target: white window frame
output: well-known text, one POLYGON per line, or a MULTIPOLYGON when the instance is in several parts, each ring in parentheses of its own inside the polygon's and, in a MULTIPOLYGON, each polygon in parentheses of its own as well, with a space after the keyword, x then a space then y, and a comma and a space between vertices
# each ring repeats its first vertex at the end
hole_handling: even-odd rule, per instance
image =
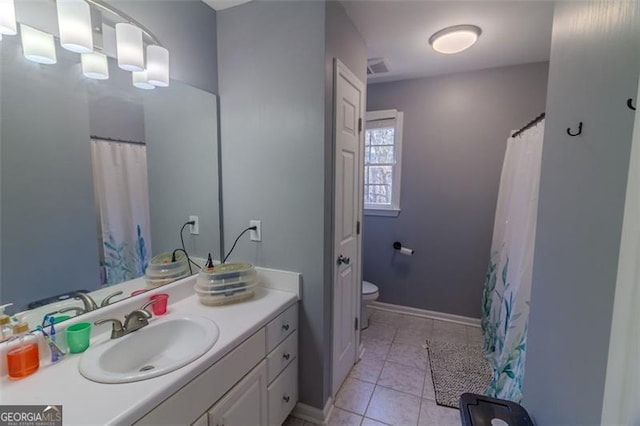
POLYGON ((388 120, 395 120, 394 143, 394 155, 395 161, 392 167, 392 196, 391 205, 364 203, 364 214, 368 215, 389 216, 398 216, 400 212, 400 202, 402 157, 403 113, 396 110, 383 110, 379 111, 365 112, 365 133, 368 128, 369 122, 388 120))

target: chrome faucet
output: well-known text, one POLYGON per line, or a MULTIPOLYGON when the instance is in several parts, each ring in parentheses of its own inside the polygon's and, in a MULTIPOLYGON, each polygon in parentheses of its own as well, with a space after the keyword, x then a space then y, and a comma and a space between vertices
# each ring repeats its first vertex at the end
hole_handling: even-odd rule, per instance
POLYGON ((87 312, 85 309, 78 307, 73 306, 71 307, 65 308, 58 311, 60 313, 64 313, 74 311, 76 316, 84 313, 87 312))
POLYGON ((152 316, 152 314, 146 310, 147 307, 156 302, 156 300, 151 300, 140 308, 133 311, 125 316, 124 326, 121 321, 117 319, 106 319, 95 321, 94 324, 99 325, 109 322, 113 323, 112 328, 111 339, 116 339, 138 330, 148 325, 148 321, 152 316))
POLYGON ((111 299, 118 296, 123 294, 123 291, 118 291, 111 294, 110 294, 103 299, 100 305, 100 307, 104 307, 110 304, 111 303, 111 299))
POLYGON ((98 309, 98 307, 96 303, 88 294, 80 292, 74 294, 74 299, 80 300, 83 302, 84 306, 84 312, 88 312, 93 310, 98 309))

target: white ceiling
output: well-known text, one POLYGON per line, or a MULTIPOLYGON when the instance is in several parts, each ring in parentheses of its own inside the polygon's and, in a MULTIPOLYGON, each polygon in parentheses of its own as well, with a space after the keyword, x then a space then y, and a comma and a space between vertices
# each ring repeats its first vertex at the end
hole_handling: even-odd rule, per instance
POLYGON ((452 73, 549 60, 553 14, 553 2, 512 0, 494 1, 469 1, 387 0, 383 1, 367 0, 340 0, 349 16, 366 41, 369 58, 384 57, 390 70, 387 74, 369 75, 368 83, 372 83, 452 73), (463 24, 479 25, 483 32, 475 46, 464 52, 454 55, 442 55, 432 50, 428 42, 431 35, 442 28, 463 24))

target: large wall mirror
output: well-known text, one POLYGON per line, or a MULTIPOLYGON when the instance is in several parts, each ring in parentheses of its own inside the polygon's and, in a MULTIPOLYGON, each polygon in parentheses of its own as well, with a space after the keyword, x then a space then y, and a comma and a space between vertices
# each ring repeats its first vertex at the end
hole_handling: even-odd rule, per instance
MULTIPOLYGON (((43 65, 25 60, 19 36, 4 37, 0 44, 0 304, 12 303, 9 314, 36 308, 46 311, 48 302, 59 307, 58 299, 82 291, 92 294, 98 303, 104 295, 115 292, 144 273, 145 266, 153 256, 181 247, 180 229, 190 216, 198 216, 199 234, 192 234, 188 226, 184 233, 184 245, 191 256, 206 257, 209 252, 218 259, 220 246, 217 96, 173 80, 169 87, 144 90, 132 87, 131 73, 118 68, 114 59, 109 58, 109 80, 92 80, 83 76, 78 54, 62 49, 56 40, 57 64, 43 65)), ((82 303, 72 298, 65 303, 82 307, 82 303)), ((129 296, 128 289, 115 300, 129 296)))

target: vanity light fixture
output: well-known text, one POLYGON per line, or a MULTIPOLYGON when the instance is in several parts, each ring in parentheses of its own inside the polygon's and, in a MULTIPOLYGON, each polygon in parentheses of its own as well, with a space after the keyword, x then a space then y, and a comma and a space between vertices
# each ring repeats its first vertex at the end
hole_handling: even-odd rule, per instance
POLYGON ((139 72, 145 70, 144 62, 143 39, 142 30, 134 25, 127 23, 119 23, 115 25, 116 33, 116 45, 118 66, 125 70, 139 72))
POLYGON ((105 80, 109 78, 108 60, 105 54, 98 52, 93 52, 91 53, 84 53, 81 55, 82 71, 86 77, 99 80, 105 80))
POLYGON ((138 88, 146 90, 150 90, 155 88, 155 86, 149 82, 147 75, 147 70, 137 71, 132 72, 132 81, 134 86, 138 88))
POLYGON ((24 24, 20 24, 20 29, 22 41, 23 53, 25 58, 31 61, 43 64, 55 64, 57 61, 53 35, 47 33, 36 29, 24 24))
POLYGON ((93 51, 93 38, 89 5, 83 0, 57 0, 56 2, 60 39, 61 46, 70 51, 78 53, 88 53, 93 51))
POLYGON ((0 0, 0 34, 11 35, 17 35, 17 28, 15 14, 15 5, 14 0, 0 0))
POLYGON ((166 48, 156 45, 149 45, 147 48, 147 65, 146 70, 148 82, 154 86, 163 87, 169 87, 169 52, 166 48))
POLYGON ((433 49, 437 52, 444 54, 456 54, 468 49, 476 43, 481 33, 481 29, 479 27, 472 25, 458 25, 456 26, 448 27, 436 32, 430 37, 429 42, 433 49))

